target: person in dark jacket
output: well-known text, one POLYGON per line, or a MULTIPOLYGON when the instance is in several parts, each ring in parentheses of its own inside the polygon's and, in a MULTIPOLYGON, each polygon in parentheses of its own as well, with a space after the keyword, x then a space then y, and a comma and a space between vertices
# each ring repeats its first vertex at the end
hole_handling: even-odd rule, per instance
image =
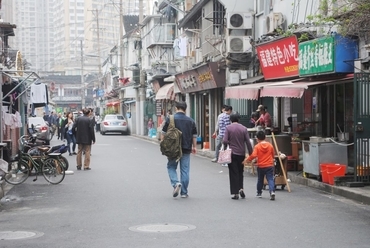
POLYGON ((252 154, 252 144, 251 146, 249 134, 246 127, 239 123, 240 119, 239 113, 232 113, 230 117, 231 124, 226 127, 225 134, 223 139, 223 143, 225 147, 229 146, 232 151, 232 157, 230 165, 228 163, 229 171, 230 191, 232 195, 232 199, 236 200, 239 199, 239 194, 243 198, 245 198, 245 195, 243 187, 243 181, 244 177, 243 174, 244 170, 244 166, 243 162, 245 158, 247 147, 248 154, 252 154))
POLYGON ((76 135, 76 142, 78 145, 78 149, 76 161, 77 163, 77 170, 81 170, 82 166, 82 154, 85 150, 84 162, 83 167, 84 165, 84 170, 91 170, 90 165, 90 161, 91 145, 95 143, 94 122, 89 118, 90 110, 88 109, 83 109, 83 115, 76 119, 73 127, 73 131, 76 135))

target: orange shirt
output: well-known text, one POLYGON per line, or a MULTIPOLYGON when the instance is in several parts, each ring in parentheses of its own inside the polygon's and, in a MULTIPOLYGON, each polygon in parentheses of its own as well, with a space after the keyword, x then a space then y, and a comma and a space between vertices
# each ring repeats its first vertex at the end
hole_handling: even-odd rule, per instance
POLYGON ((267 167, 274 166, 274 149, 271 143, 264 141, 260 141, 254 148, 253 152, 247 159, 247 161, 251 161, 255 158, 257 158, 257 166, 260 167, 267 167))

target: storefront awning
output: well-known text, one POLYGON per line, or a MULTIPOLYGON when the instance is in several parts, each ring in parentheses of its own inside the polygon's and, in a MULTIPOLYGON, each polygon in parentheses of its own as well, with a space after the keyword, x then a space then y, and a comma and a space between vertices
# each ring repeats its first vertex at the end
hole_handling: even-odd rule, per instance
POLYGON ((301 98, 303 95, 305 90, 311 87, 330 84, 338 83, 342 83, 349 80, 352 80, 353 76, 348 76, 344 78, 330 80, 314 81, 304 81, 305 79, 294 80, 292 81, 287 81, 276 83, 271 83, 266 85, 261 89, 260 93, 260 97, 276 97, 297 98, 301 98))
POLYGON ((113 101, 115 102, 110 102, 106 103, 106 106, 116 106, 120 104, 120 101, 113 101))
POLYGON ((254 84, 249 84, 231 87, 226 87, 225 90, 225 98, 228 99, 243 99, 254 100, 258 100, 259 90, 259 89, 263 88, 266 84, 267 83, 256 83, 254 84))
POLYGON ((259 75, 261 76, 257 76, 241 80, 241 83, 244 84, 254 83, 262 80, 264 77, 263 75, 259 75))
POLYGON ((171 84, 167 84, 161 87, 156 94, 156 100, 166 99, 173 100, 175 99, 174 88, 174 83, 169 83, 171 84))

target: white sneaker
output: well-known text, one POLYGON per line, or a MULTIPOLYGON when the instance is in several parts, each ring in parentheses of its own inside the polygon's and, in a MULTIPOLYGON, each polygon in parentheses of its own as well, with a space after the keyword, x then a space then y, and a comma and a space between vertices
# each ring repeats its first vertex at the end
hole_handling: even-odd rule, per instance
POLYGON ((181 195, 181 198, 188 198, 188 194, 183 194, 185 195, 181 195))
POLYGON ((174 186, 173 197, 177 197, 181 189, 181 183, 176 183, 175 188, 174 186))
POLYGON ((223 167, 228 167, 228 164, 222 164, 223 167))

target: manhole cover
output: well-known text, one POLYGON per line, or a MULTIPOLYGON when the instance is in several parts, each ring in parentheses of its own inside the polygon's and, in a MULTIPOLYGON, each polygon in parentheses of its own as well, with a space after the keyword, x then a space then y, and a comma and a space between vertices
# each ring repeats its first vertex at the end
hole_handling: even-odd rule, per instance
POLYGON ((196 227, 192 225, 182 224, 170 224, 164 223, 166 224, 148 224, 131 227, 128 229, 132 231, 147 232, 153 233, 176 232, 187 231, 195 229, 196 227))
POLYGON ((12 240, 21 239, 34 238, 39 237, 43 235, 43 233, 30 232, 24 231, 3 231, 1 232, 0 233, 0 240, 12 240))

